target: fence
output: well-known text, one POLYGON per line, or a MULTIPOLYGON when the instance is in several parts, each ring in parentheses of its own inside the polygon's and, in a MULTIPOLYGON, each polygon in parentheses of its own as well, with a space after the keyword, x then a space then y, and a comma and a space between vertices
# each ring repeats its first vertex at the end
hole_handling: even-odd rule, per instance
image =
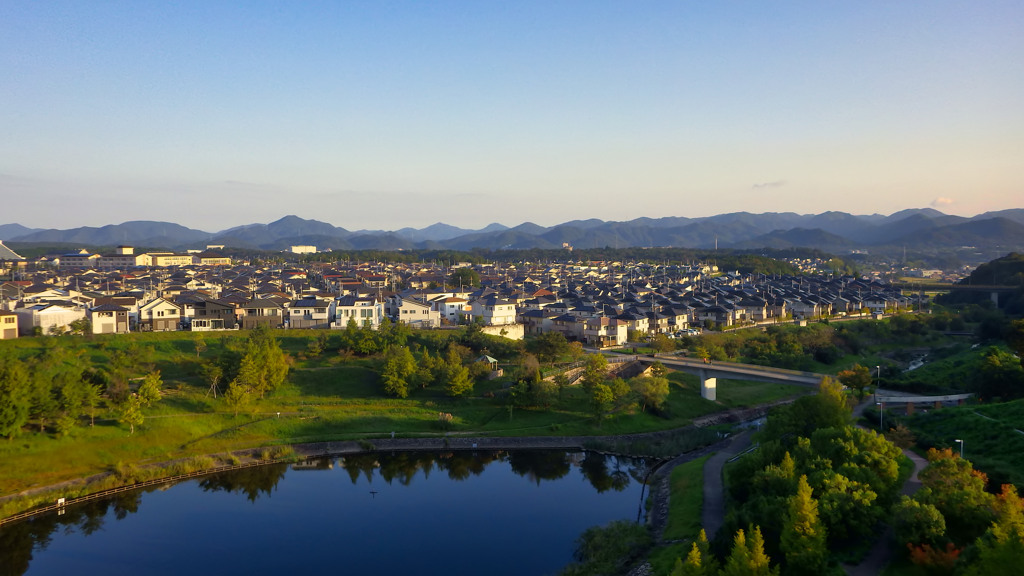
POLYGON ((0 526, 33 517, 42 514, 63 509, 69 506, 111 496, 112 495, 155 485, 163 484, 223 472, 271 464, 275 462, 256 461, 243 464, 222 466, 169 477, 164 477, 101 491, 76 498, 69 499, 59 498, 56 503, 0 519, 0 526))

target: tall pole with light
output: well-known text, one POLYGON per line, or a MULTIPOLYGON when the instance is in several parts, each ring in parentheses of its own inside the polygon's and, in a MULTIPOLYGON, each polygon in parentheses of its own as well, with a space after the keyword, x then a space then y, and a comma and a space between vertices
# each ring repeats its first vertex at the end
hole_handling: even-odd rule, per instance
POLYGON ((876 393, 880 385, 880 365, 876 365, 876 393))
POLYGON ((964 443, 963 439, 955 439, 955 442, 959 444, 960 446, 960 457, 962 460, 963 456, 964 447, 964 443))

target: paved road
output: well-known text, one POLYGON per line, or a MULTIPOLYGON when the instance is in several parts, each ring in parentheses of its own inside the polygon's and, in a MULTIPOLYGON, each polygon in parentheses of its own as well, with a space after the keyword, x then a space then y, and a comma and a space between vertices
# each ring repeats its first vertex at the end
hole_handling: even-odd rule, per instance
POLYGON ((702 512, 702 525, 706 532, 708 539, 712 539, 723 524, 726 512, 725 508, 724 485, 722 471, 725 463, 735 455, 745 450, 750 446, 752 433, 749 429, 735 436, 727 446, 717 452, 705 463, 703 483, 704 495, 704 502, 702 512))

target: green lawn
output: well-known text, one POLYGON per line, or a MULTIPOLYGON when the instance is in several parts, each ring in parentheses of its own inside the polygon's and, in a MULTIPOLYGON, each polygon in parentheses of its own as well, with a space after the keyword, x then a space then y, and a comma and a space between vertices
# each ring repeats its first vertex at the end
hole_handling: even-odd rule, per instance
POLYGON ((697 537, 701 528, 701 518, 703 502, 703 469, 709 455, 675 467, 670 477, 670 501, 668 521, 663 535, 666 540, 693 539, 697 537))

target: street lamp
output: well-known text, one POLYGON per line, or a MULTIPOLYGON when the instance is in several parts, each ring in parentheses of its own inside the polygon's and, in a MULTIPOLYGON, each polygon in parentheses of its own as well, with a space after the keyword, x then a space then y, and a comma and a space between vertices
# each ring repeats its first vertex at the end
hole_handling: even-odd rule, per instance
POLYGON ((960 457, 963 458, 964 442, 962 439, 955 439, 955 442, 960 444, 960 457))
POLYGON ((881 402, 876 402, 876 404, 879 408, 880 425, 880 431, 884 431, 883 425, 884 409, 884 404, 881 402))
POLYGON ((880 385, 880 365, 876 365, 876 392, 880 385))

